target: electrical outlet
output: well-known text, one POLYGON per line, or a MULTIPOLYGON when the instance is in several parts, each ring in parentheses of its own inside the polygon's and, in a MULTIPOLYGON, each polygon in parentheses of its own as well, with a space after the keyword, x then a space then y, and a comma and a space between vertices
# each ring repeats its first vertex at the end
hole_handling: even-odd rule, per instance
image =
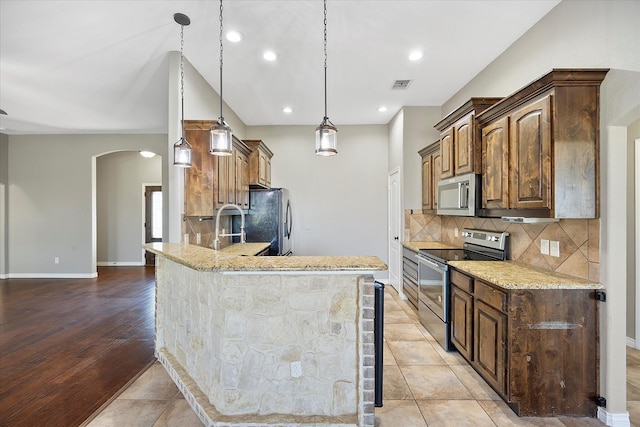
POLYGON ((291 376, 295 378, 299 378, 302 374, 302 370, 301 363, 300 361, 292 361, 290 365, 291 376))
POLYGON ((551 241, 550 244, 550 255, 555 257, 559 257, 560 255, 560 250, 559 241, 551 241))
POLYGON ((55 264, 59 264, 60 260, 59 257, 54 257, 54 262, 55 264))
POLYGON ((198 246, 201 242, 201 233, 199 232, 197 233, 196 234, 196 244, 198 244, 198 246))
POLYGON ((454 228, 454 236, 457 237, 459 236, 459 230, 456 226, 456 228, 454 228))
POLYGON ((540 253, 542 254, 549 255, 549 250, 550 252, 549 245, 549 240, 545 239, 541 239, 540 244, 540 253))

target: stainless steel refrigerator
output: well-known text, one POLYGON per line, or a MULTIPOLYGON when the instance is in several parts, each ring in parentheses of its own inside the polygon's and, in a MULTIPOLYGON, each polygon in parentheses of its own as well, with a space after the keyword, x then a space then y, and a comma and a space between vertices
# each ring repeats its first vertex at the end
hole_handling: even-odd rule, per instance
MULTIPOLYGON (((291 244, 292 220, 292 212, 288 189, 283 188, 274 188, 270 189, 250 189, 250 207, 248 212, 245 216, 245 230, 247 242, 271 242, 269 256, 285 256, 292 255, 291 244)), ((240 232, 241 217, 236 215, 232 221, 233 234, 240 232)), ((240 241, 235 236, 234 242, 240 241)))

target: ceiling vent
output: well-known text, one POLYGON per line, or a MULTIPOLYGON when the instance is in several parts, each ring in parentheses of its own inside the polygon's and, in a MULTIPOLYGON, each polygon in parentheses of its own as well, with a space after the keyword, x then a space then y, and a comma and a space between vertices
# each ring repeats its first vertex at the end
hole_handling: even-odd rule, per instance
POLYGON ((412 80, 395 80, 393 84, 392 89, 406 89, 410 85, 411 81, 412 80))

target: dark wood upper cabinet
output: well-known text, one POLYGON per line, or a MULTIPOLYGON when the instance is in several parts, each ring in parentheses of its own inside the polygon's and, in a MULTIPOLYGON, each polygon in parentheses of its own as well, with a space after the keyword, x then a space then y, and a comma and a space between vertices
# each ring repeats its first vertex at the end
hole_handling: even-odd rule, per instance
POLYGON ((435 211, 437 208, 437 187, 441 174, 441 165, 440 142, 437 141, 419 151, 422 161, 422 211, 435 211))
POLYGON ((608 69, 579 69, 573 70, 555 69, 546 75, 492 106, 476 116, 476 123, 480 130, 482 153, 482 163, 481 167, 483 183, 482 208, 480 215, 489 217, 514 216, 565 218, 599 218, 599 89, 608 69))
POLYGON ((498 102, 503 98, 471 98, 468 102, 452 112, 434 126, 441 132, 440 146, 441 150, 441 161, 442 167, 441 180, 466 173, 481 173, 481 155, 480 136, 474 119, 476 115, 498 102))
POLYGON ((249 209, 249 186, 248 161, 251 150, 237 138, 233 136, 233 153, 229 156, 218 156, 209 154, 209 128, 214 121, 189 120, 184 122, 185 130, 185 137, 192 146, 192 167, 185 169, 184 213, 188 216, 210 216, 215 214, 215 210, 228 203, 237 204, 243 209, 249 209))

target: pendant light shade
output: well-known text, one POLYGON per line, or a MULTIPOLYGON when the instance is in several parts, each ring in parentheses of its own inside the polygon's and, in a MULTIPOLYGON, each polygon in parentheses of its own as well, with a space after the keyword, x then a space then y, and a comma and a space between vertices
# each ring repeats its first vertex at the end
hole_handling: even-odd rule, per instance
POLYGON ((325 113, 322 122, 316 129, 316 147, 315 151, 316 155, 327 156, 331 156, 337 154, 337 129, 330 121, 327 114, 327 0, 324 0, 324 101, 325 113))
POLYGON ((325 117, 321 124, 316 129, 316 147, 315 154, 323 156, 329 156, 337 154, 337 128, 325 117))
POLYGON ((222 0, 220 0, 220 12, 219 16, 220 28, 219 38, 220 50, 219 62, 220 74, 220 116, 217 123, 214 123, 210 128, 210 153, 214 155, 223 156, 227 156, 232 154, 232 131, 225 121, 223 115, 223 99, 222 95, 223 91, 223 80, 222 76, 223 72, 223 9, 222 0))
POLYGON ((183 34, 184 26, 190 25, 190 19, 188 16, 181 13, 174 13, 174 19, 176 23, 180 24, 181 28, 180 39, 181 39, 180 58, 181 84, 181 137, 173 146, 174 151, 173 156, 173 165, 181 167, 191 167, 192 163, 192 147, 185 138, 184 131, 184 68, 183 53, 184 39, 183 34))
POLYGON ((221 117, 217 123, 213 124, 210 128, 210 153, 214 155, 225 156, 232 154, 232 129, 225 123, 223 118, 221 117))

